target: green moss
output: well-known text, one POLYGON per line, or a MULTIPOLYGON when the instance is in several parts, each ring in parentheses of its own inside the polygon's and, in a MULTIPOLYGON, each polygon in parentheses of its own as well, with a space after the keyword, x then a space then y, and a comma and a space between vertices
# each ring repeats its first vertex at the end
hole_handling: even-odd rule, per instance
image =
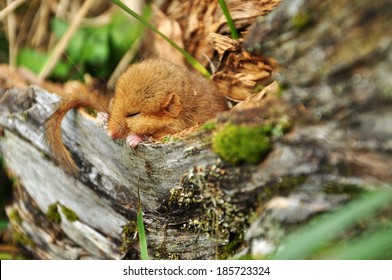
POLYGON ((14 207, 10 212, 9 210, 8 217, 11 223, 13 223, 17 225, 21 225, 23 220, 22 219, 18 211, 14 207))
POLYGON ((213 121, 209 121, 205 123, 202 125, 202 129, 206 131, 210 131, 214 130, 217 126, 216 122, 212 120, 213 121))
POLYGON ((98 113, 97 112, 94 108, 90 107, 86 107, 85 109, 86 113, 95 118, 96 118, 98 113))
POLYGON ((235 235, 234 239, 229 241, 227 244, 219 248, 219 253, 218 255, 219 259, 227 259, 233 256, 234 253, 241 247, 244 242, 244 235, 242 234, 240 235, 235 235))
POLYGON ((335 194, 348 194, 351 196, 355 196, 363 193, 366 189, 365 187, 359 187, 358 185, 352 184, 346 184, 340 183, 342 184, 332 183, 327 183, 325 186, 325 192, 335 194))
POLYGON ((14 252, 9 253, 7 252, 0 252, 0 260, 24 260, 26 259, 23 255, 19 253, 15 254, 14 252))
POLYGON ((79 220, 79 218, 75 212, 69 208, 65 206, 61 205, 61 210, 63 214, 64 214, 66 218, 69 222, 73 222, 79 220))
POLYGON ((20 244, 26 247, 34 248, 35 247, 35 243, 33 241, 27 234, 23 232, 21 225, 23 221, 18 211, 14 207, 12 210, 8 212, 8 217, 11 224, 12 225, 11 230, 11 237, 14 242, 18 244, 20 244))
POLYGON ((129 223, 123 226, 121 235, 122 237, 122 244, 120 248, 121 251, 123 252, 127 252, 130 248, 132 244, 138 240, 137 237, 137 235, 138 231, 136 222, 132 221, 134 222, 129 222, 129 223))
POLYGON ((271 124, 255 127, 239 126, 232 124, 228 124, 219 132, 213 137, 212 147, 215 152, 224 159, 234 164, 236 164, 244 161, 249 163, 256 164, 268 153, 271 148, 271 143, 270 136, 272 128, 271 124))
POLYGON ((261 84, 257 84, 251 91, 252 94, 255 94, 261 92, 265 87, 265 86, 261 84))
POLYGON ((164 136, 162 139, 162 142, 165 143, 172 143, 179 142, 181 139, 178 137, 173 136, 169 135, 168 136, 164 136))
POLYGON ((15 230, 14 232, 13 230, 12 237, 13 241, 24 246, 28 247, 33 248, 36 246, 32 239, 26 234, 15 230))
POLYGON ((304 183, 306 179, 306 176, 300 176, 296 177, 289 177, 279 178, 277 182, 266 188, 268 188, 272 192, 272 196, 270 197, 277 195, 285 195, 291 192, 300 185, 304 183))
POLYGON ((307 11, 301 10, 292 18, 292 22, 293 26, 297 31, 301 31, 311 24, 312 20, 311 14, 307 11))
POLYGON ((179 254, 177 253, 175 253, 167 252, 165 239, 157 246, 157 250, 154 254, 154 259, 157 260, 179 260, 181 259, 179 254))
POLYGON ((292 177, 278 178, 276 182, 268 185, 263 188, 263 192, 260 193, 259 198, 258 200, 262 202, 267 201, 274 197, 275 196, 285 196, 300 185, 304 183, 306 179, 306 176, 299 176, 297 177, 292 177))
POLYGON ((60 224, 61 222, 61 217, 58 211, 58 204, 57 202, 50 205, 49 205, 48 209, 46 213, 46 216, 49 222, 56 224, 60 224))
POLYGON ((278 86, 278 91, 276 93, 276 97, 278 98, 282 98, 285 92, 286 92, 289 87, 287 84, 283 83, 279 83, 278 86))

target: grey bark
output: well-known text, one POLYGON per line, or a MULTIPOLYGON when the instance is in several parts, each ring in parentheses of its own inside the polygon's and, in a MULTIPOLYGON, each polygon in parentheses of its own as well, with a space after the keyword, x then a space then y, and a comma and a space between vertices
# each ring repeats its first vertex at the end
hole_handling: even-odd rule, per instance
POLYGON ((316 214, 333 209, 351 197, 343 191, 330 192, 331 187, 336 190, 363 188, 367 184, 391 182, 392 176, 392 54, 391 15, 391 1, 285 1, 273 12, 255 23, 244 44, 246 49, 277 59, 279 66, 276 76, 283 88, 283 101, 294 113, 294 127, 284 137, 274 140, 273 151, 258 165, 243 164, 235 166, 220 159, 211 149, 206 133, 202 131, 179 142, 160 144, 142 144, 135 150, 110 140, 103 129, 90 118, 75 112, 69 113, 63 123, 64 142, 71 151, 81 171, 77 178, 70 177, 54 164, 42 140, 43 123, 53 111, 58 97, 34 86, 25 89, 13 88, 1 93, 0 125, 4 127, 0 148, 8 167, 19 180, 20 186, 14 188, 15 197, 7 212, 18 211, 21 221, 12 223, 14 228, 29 239, 24 246, 39 258, 58 259, 117 259, 125 257, 138 258, 138 240, 129 240, 125 250, 121 250, 123 226, 136 220, 139 188, 150 257, 156 258, 207 259, 222 257, 224 245, 243 234, 248 227, 246 221, 250 214, 250 209, 259 209, 262 202, 265 210, 247 232, 242 250, 252 253, 264 253, 275 246, 276 236, 265 235, 265 214, 270 217, 284 228, 283 224, 301 224, 316 214), (220 234, 211 229, 196 226, 191 222, 207 216, 204 208, 209 201, 205 191, 211 187, 222 200, 217 206, 224 214, 212 217, 222 225, 225 221, 223 216, 239 217, 239 222, 219 227, 226 234, 220 234), (171 200, 171 192, 179 188, 190 190, 197 201, 185 206, 171 200), (50 205, 57 204, 62 219, 60 223, 49 222, 46 214, 50 205), (78 221, 68 221, 60 207, 65 206, 77 213, 78 221), (283 199, 289 207, 275 207, 277 199, 283 199), (251 246, 255 240, 264 242, 264 247, 251 246))

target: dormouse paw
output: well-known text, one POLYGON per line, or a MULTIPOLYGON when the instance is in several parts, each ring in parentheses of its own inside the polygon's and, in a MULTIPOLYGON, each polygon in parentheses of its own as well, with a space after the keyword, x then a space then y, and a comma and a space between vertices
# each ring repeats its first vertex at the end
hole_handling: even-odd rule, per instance
POLYGON ((132 148, 136 148, 140 142, 141 143, 143 140, 143 136, 140 136, 135 134, 132 134, 128 135, 126 139, 126 143, 132 148))

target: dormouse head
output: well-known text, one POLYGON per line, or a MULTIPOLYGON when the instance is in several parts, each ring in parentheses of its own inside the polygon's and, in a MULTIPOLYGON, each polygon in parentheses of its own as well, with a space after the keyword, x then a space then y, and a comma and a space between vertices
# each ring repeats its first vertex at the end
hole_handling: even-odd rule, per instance
POLYGON ((114 139, 124 138, 131 134, 142 136, 160 137, 171 132, 176 120, 180 116, 182 109, 181 98, 181 94, 186 83, 186 76, 181 71, 181 67, 175 65, 165 60, 147 60, 131 66, 128 69, 117 81, 115 94, 111 103, 110 115, 108 126, 109 135, 114 139))

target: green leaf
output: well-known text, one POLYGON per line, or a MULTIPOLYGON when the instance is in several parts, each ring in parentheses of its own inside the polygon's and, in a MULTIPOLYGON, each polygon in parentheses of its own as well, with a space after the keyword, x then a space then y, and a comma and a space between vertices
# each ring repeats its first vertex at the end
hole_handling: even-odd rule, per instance
POLYGON ((51 27, 53 32, 57 39, 58 39, 64 35, 66 31, 69 26, 69 24, 63 20, 62 20, 58 18, 53 18, 51 21, 51 27))
POLYGON ((107 26, 104 26, 94 30, 90 30, 86 31, 86 36, 84 39, 84 43, 81 51, 81 61, 85 61, 92 64, 97 65, 102 64, 109 60, 109 52, 110 54, 109 45, 109 30, 107 26))
POLYGON ((40 72, 48 57, 48 55, 29 48, 22 48, 18 54, 17 61, 18 66, 23 66, 27 68, 33 72, 37 74, 40 72))
MULTIPOLYGON (((84 47, 86 35, 85 30, 80 28, 73 34, 72 38, 69 43, 67 49, 67 54, 69 58, 70 59, 76 63, 81 62, 82 56, 82 50, 84 47)), ((53 32, 56 36, 57 39, 60 39, 65 33, 69 26, 69 23, 57 18, 54 18, 51 23, 53 32)))
POLYGON ((130 21, 128 15, 127 17, 122 13, 115 13, 112 18, 112 21, 110 25, 110 41, 112 45, 115 52, 125 53, 133 44, 137 38, 141 35, 142 27, 139 23, 130 21))
POLYGON ((146 238, 142 211, 140 206, 138 210, 137 221, 138 231, 140 247, 141 255, 142 260, 148 260, 148 256, 147 243, 146 238))
MULTIPOLYGON (((33 49, 25 48, 18 53, 17 64, 26 68, 37 74, 40 72, 45 63, 48 58, 48 54, 43 53, 33 49)), ((51 73, 51 78, 63 80, 66 79, 71 67, 71 62, 59 62, 56 66, 52 74, 51 73)))

